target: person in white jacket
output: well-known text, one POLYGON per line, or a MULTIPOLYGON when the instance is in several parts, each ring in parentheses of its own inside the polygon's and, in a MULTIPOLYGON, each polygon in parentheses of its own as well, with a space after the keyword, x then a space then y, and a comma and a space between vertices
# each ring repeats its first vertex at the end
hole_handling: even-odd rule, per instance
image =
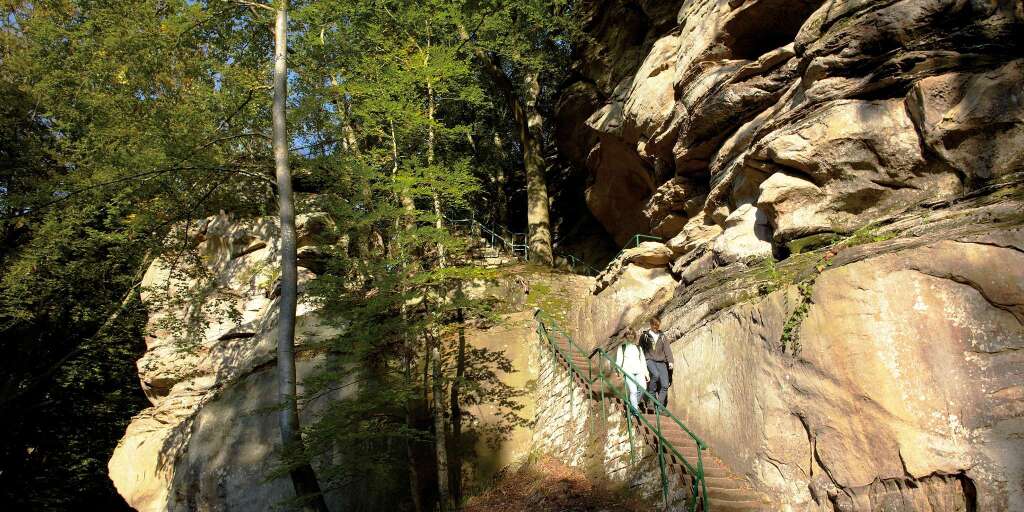
POLYGON ((650 378, 646 360, 643 350, 634 342, 637 338, 633 329, 627 329, 623 334, 623 342, 616 351, 616 363, 633 379, 625 378, 632 412, 638 414, 641 390, 645 389, 650 378))

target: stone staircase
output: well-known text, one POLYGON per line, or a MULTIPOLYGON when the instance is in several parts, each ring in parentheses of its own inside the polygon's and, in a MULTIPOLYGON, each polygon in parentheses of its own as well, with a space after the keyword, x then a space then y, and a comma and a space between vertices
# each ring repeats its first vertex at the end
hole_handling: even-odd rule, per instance
POLYGON ((485 238, 475 238, 471 241, 470 252, 470 257, 476 264, 485 268, 496 268, 517 262, 518 258, 508 253, 497 246, 489 244, 485 238))
MULTIPOLYGON (((736 474, 708 448, 701 453, 708 504, 707 510, 717 512, 768 512, 774 510, 766 496, 754 489, 748 480, 736 474)), ((591 359, 578 353, 567 339, 554 339, 561 350, 558 359, 566 371, 570 370, 569 360, 585 375, 573 375, 575 382, 591 400, 609 400, 625 414, 626 405, 598 376, 591 359), (560 354, 571 354, 566 358, 560 354)), ((660 425, 661 436, 692 466, 696 466, 698 458, 698 449, 693 439, 678 425, 665 415, 659 419, 655 414, 642 414, 651 425, 660 425)), ((667 473, 676 480, 676 486, 681 489, 692 488, 693 476, 688 471, 683 461, 679 460, 670 449, 664 448, 667 473)), ((658 449, 658 435, 642 421, 635 421, 636 434, 656 453, 658 449)))

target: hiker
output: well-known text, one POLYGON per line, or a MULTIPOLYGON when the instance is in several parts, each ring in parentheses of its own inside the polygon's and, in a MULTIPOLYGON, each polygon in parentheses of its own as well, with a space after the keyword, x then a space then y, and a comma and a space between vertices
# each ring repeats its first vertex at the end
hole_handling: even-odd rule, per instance
POLYGON ((647 385, 650 378, 648 371, 648 366, 643 351, 632 341, 636 333, 628 328, 623 335, 623 340, 616 352, 616 364, 633 379, 625 378, 632 414, 639 414, 639 405, 642 387, 647 385))
POLYGON ((660 320, 656 317, 652 317, 649 322, 650 328, 641 333, 639 343, 644 352, 648 371, 650 378, 647 387, 648 393, 656 398, 657 402, 662 406, 666 406, 667 395, 673 368, 673 357, 670 345, 665 335, 660 329, 660 320))

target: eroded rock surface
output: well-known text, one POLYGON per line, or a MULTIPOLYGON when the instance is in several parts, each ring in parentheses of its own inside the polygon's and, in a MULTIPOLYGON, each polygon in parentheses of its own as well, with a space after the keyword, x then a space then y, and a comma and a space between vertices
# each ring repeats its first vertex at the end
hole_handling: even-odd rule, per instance
POLYGON ((952 0, 905 0, 880 2, 801 0, 697 0, 682 2, 625 2, 610 0, 590 3, 587 29, 593 38, 580 49, 580 81, 567 87, 558 107, 558 137, 565 154, 590 172, 593 181, 586 194, 591 211, 621 246, 635 233, 654 233, 668 240, 680 232, 700 207, 720 226, 742 204, 756 204, 768 217, 776 245, 817 232, 847 232, 918 203, 948 197, 1024 168, 1019 148, 1024 144, 1024 49, 1020 38, 1024 25, 1019 2, 963 2, 952 0))
POLYGON ((620 280, 584 303, 573 327, 597 344, 624 327, 640 327, 649 316, 660 315, 677 362, 669 409, 700 434, 728 465, 774 499, 776 510, 853 511, 893 510, 918 511, 1018 510, 1024 507, 1024 321, 1024 184, 1018 182, 955 204, 915 210, 891 219, 887 226, 842 239, 833 246, 789 257, 773 266, 717 263, 695 278, 653 289, 650 281, 642 287, 620 280), (595 304, 602 305, 600 317, 621 320, 598 332, 589 331, 595 304), (647 300, 672 293, 671 299, 647 300), (634 302, 620 298, 635 293, 634 302))
POLYGON ((599 346, 626 327, 640 327, 649 316, 662 315, 677 361, 670 408, 710 441, 726 463, 776 500, 777 510, 854 511, 893 510, 917 511, 1024 510, 1024 317, 1024 253, 1021 248, 1024 167, 1024 31, 1024 9, 1019 1, 967 2, 952 0, 823 1, 819 0, 694 0, 661 4, 676 13, 670 21, 642 1, 634 6, 634 16, 660 22, 631 25, 639 31, 625 52, 600 51, 622 40, 607 30, 607 17, 626 2, 593 2, 589 29, 595 40, 582 48, 580 70, 588 95, 564 95, 559 105, 560 143, 592 179, 586 198, 596 217, 621 245, 637 233, 661 235, 672 254, 668 282, 637 281, 635 273, 656 271, 616 260, 603 274, 572 325, 588 343, 599 346))
MULTIPOLYGON (((277 223, 271 217, 240 222, 223 215, 203 220, 190 234, 201 258, 202 277, 184 265, 166 261, 155 261, 144 278, 143 300, 150 312, 146 353, 138 362, 140 381, 153 406, 134 417, 108 463, 109 476, 127 503, 140 512, 158 512, 208 510, 264 510, 295 496, 289 479, 266 480, 278 459, 280 433, 274 409, 277 403, 276 389, 277 301, 275 286, 279 267, 277 223)), ((316 361, 302 355, 301 345, 337 332, 319 319, 314 309, 300 300, 297 313, 296 340, 300 350, 296 368, 300 379, 312 371, 316 361)), ((299 216, 299 245, 309 249, 326 224, 317 216, 299 216)), ((300 412, 308 421, 324 400, 341 398, 340 392, 315 400, 300 412)), ((315 275, 305 267, 300 267, 300 290, 315 275)))

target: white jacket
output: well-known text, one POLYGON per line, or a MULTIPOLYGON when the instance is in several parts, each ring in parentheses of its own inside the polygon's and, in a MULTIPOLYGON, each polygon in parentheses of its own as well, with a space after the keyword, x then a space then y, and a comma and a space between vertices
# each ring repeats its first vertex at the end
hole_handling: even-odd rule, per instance
POLYGON ((645 357, 642 350, 636 344, 631 342, 627 342, 619 346, 616 352, 616 363, 626 372, 632 375, 638 375, 642 377, 644 381, 649 380, 649 376, 645 357))

